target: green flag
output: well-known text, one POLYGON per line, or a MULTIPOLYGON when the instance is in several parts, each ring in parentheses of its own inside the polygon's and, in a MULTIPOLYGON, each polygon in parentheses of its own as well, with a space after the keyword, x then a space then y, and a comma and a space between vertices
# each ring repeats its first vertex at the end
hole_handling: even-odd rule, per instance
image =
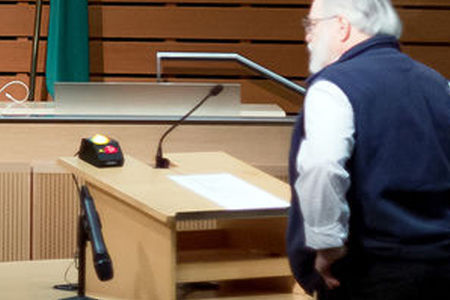
POLYGON ((54 83, 59 81, 68 82, 84 82, 89 81, 89 34, 88 11, 88 0, 50 0, 50 11, 47 50, 46 71, 46 83, 48 92, 54 97, 54 83))

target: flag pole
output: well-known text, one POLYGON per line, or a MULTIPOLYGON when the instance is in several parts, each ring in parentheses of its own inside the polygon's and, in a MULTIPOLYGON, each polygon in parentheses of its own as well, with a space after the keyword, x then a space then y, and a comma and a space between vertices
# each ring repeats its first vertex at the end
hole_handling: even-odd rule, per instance
POLYGON ((39 42, 41 22, 42 2, 41 0, 36 1, 35 17, 34 28, 34 32, 32 48, 32 55, 30 75, 30 82, 29 89, 30 91, 28 100, 33 101, 35 96, 36 69, 37 65, 37 59, 39 46, 39 42))

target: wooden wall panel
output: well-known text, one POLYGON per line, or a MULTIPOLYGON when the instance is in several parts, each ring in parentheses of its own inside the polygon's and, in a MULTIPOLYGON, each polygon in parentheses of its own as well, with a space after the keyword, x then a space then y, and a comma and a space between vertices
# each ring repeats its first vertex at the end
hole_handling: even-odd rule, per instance
MULTIPOLYGON (((168 81, 194 81, 234 82, 242 83, 242 98, 244 103, 268 103, 275 102, 288 112, 296 112, 301 104, 301 96, 271 81, 253 78, 255 74, 247 69, 235 63, 227 63, 209 62, 205 63, 189 62, 168 62, 163 63, 163 71, 164 79, 168 81), (237 78, 201 78, 201 74, 210 74, 231 76, 237 78), (248 76, 251 78, 238 78, 241 76, 248 76), (181 74, 185 75, 177 78, 181 74)), ((155 81, 156 55, 156 50, 165 51, 184 51, 191 48, 187 45, 181 45, 174 43, 172 47, 164 43, 152 43, 146 44, 127 42, 93 42, 91 49, 91 58, 93 62, 102 62, 92 64, 92 81, 102 81, 102 78, 110 78, 109 81, 155 81), (139 76, 129 76, 130 71, 139 76), (159 47, 154 45, 166 45, 159 47)), ((303 45, 293 45, 284 49, 284 55, 270 61, 269 68, 286 76, 295 76, 295 69, 298 69, 298 78, 293 81, 301 82, 301 76, 306 76, 306 53, 303 45), (290 61, 289 53, 299 60, 290 61), (301 57, 294 53, 302 53, 301 57)), ((444 70, 443 75, 450 77, 450 60, 448 60, 448 46, 431 46, 411 45, 403 47, 405 52, 430 66, 440 70, 444 70)), ((245 50, 240 53, 255 60, 262 57, 270 57, 270 45, 244 45, 240 48, 245 50)), ((0 40, 0 52, 15 49, 19 52, 29 48, 27 43, 18 42, 23 48, 18 47, 9 41, 4 43, 0 40)), ((37 99, 48 99, 42 74, 36 81, 37 99)), ((0 76, 0 85, 15 79, 19 79, 29 83, 29 76, 24 73, 20 73, 16 76, 0 76)), ((8 92, 19 98, 24 97, 24 90, 20 85, 8 88, 8 92)), ((219 48, 213 44, 197 48, 202 51, 219 48)), ((25 72, 26 64, 17 64, 14 69, 19 72, 25 72)), ((9 62, 0 61, 0 68, 9 65, 9 62)), ((41 58, 38 70, 43 71, 43 59, 41 58)), ((7 100, 3 92, 0 96, 0 100, 7 100)), ((229 50, 239 49, 236 45, 229 50)))
POLYGON ((9 4, 7 5, 0 5, 0 36, 5 37, 24 37, 31 36, 33 32, 34 6, 31 6, 22 4, 14 5, 9 4))
MULTIPOLYGON (((308 13, 308 8, 276 8, 242 7, 152 7, 145 8, 139 7, 107 7, 95 6, 90 9, 91 17, 91 36, 108 38, 115 37, 152 38, 175 39, 214 39, 223 40, 230 39, 241 40, 290 41, 294 42, 304 40, 304 33, 300 20, 308 13), (117 20, 127 20, 124 22, 117 22, 117 20)), ((405 34, 401 40, 407 42, 416 41, 427 42, 450 42, 450 32, 442 29, 450 28, 450 10, 398 9, 399 13, 405 26, 405 34), (427 27, 422 24, 429 24, 427 27)))
MULTIPOLYGON (((301 41, 305 37, 300 20, 307 14, 308 8, 263 8, 239 7, 235 8, 187 7, 126 7, 121 6, 103 7, 97 5, 90 7, 90 21, 91 27, 90 34, 91 38, 130 38, 137 39, 144 38, 177 39, 216 39, 288 41, 301 41), (277 26, 272 26, 276 22, 277 26)), ((399 13, 405 25, 405 32, 402 40, 408 42, 412 41, 429 42, 449 42, 450 34, 448 30, 442 30, 450 26, 450 10, 399 9, 399 13)), ((29 37, 33 35, 34 10, 33 6, 3 5, 0 9, 0 36, 12 37, 29 37)), ((42 35, 47 36, 48 16, 48 6, 43 11, 42 35)))
MULTIPOLYGON (((19 80, 23 82, 27 85, 29 84, 29 77, 27 74, 23 73, 18 73, 17 75, 11 76, 0 76, 0 87, 2 87, 7 84, 13 81, 17 81, 19 80)), ((6 89, 7 92, 12 95, 16 99, 21 100, 26 97, 26 92, 25 87, 19 84, 10 84, 6 89)), ((11 101, 6 97, 5 93, 0 93, 0 101, 11 101)), ((15 105, 16 104, 11 103, 11 107, 15 105)), ((1 115, 1 110, 0 113, 1 115)))
POLYGON ((449 9, 445 10, 415 9, 399 9, 398 12, 404 26, 401 41, 406 42, 428 43, 433 42, 450 43, 450 0, 447 4, 449 5, 449 9))
MULTIPOLYGON (((135 73, 144 74, 154 74, 156 71, 156 51, 190 51, 195 47, 199 52, 207 51, 218 52, 225 49, 234 52, 238 51, 247 57, 256 61, 259 59, 266 59, 268 68, 285 76, 292 77, 297 76, 302 77, 307 76, 307 53, 304 45, 293 45, 285 48, 281 51, 282 55, 270 58, 271 50, 276 50, 276 46, 268 45, 233 45, 225 48, 215 44, 203 44, 196 47, 189 44, 165 43, 158 44, 148 43, 150 44, 126 42, 105 42, 101 44, 93 44, 90 49, 103 48, 99 51, 93 50, 93 59, 100 59, 95 55, 99 54, 103 55, 103 73, 108 74, 126 74, 119 71, 122 70, 134 70, 135 73)), ((188 74, 199 75, 203 73, 208 73, 216 75, 220 73, 228 75, 235 75, 252 74, 244 68, 232 62, 227 63, 209 62, 179 62, 175 63, 170 61, 163 63, 163 69, 164 73, 169 72, 169 74, 188 74), (166 65, 169 66, 169 71, 166 70, 166 65)), ((443 70, 444 75, 449 76, 450 72, 448 56, 444 52, 449 48, 446 46, 408 45, 404 48, 413 53, 415 58, 427 63, 426 59, 433 57, 434 61, 439 61, 438 70, 443 70)), ((91 69, 92 72, 98 74, 101 69, 91 69)))
POLYGON ((300 19, 306 14, 306 9, 288 8, 290 9, 277 8, 273 9, 269 8, 235 7, 230 8, 226 7, 121 7, 107 6, 103 7, 95 6, 91 8, 91 30, 92 36, 114 37, 127 37, 132 36, 137 38, 144 37, 172 39, 178 38, 193 39, 211 39, 224 40, 228 39, 241 40, 302 40, 300 19), (116 20, 127 20, 119 23, 116 20), (278 26, 273 26, 275 21, 278 26))
MULTIPOLYGON (((143 38, 166 39, 202 39, 231 40, 300 41, 304 40, 304 34, 301 24, 301 18, 307 14, 309 8, 303 7, 286 8, 256 7, 180 7, 164 6, 160 7, 124 6, 107 6, 91 5, 90 10, 90 38, 126 38, 139 39, 143 38)), ((450 42, 450 32, 445 29, 450 27, 450 10, 444 9, 421 9, 399 8, 398 11, 404 24, 405 30, 401 41, 408 42, 450 42)), ((34 11, 34 6, 28 5, 10 5, 0 5, 0 36, 13 37, 31 37, 33 33, 34 11)), ((48 6, 44 6, 41 31, 43 36, 47 36, 48 18, 48 6)))
MULTIPOLYGON (((170 1, 164 0, 132 0, 133 2, 140 3, 160 3, 164 4, 166 3, 187 4, 185 3, 194 4, 213 4, 217 5, 224 4, 249 5, 253 5, 257 4, 264 5, 308 5, 312 0, 168 0, 170 1)), ((125 2, 122 0, 99 0, 96 2, 109 3, 116 3, 125 2)))
POLYGON ((32 207, 33 211, 32 255, 32 259, 44 259, 67 258, 73 257, 76 251, 77 231, 77 217, 79 209, 79 202, 72 176, 62 168, 53 163, 35 163, 33 166, 33 200, 32 207))
MULTIPOLYGON (((89 2, 96 3, 100 2, 103 3, 122 3, 126 2, 139 3, 174 3, 215 4, 249 4, 284 5, 309 5, 312 0, 88 0, 89 2)), ((425 5, 434 6, 443 6, 449 3, 447 0, 392 0, 393 5, 398 5, 421 6, 425 5)), ((16 2, 27 2, 34 3, 36 0, 16 0, 16 2)), ((11 2, 11 0, 0 0, 0 2, 11 2)))
MULTIPOLYGON (((91 0, 90 6, 91 72, 94 78, 121 77, 145 81, 153 80, 156 75, 155 51, 191 51, 236 52, 292 80, 301 81, 307 77, 307 55, 304 48, 304 35, 300 20, 307 13, 310 1, 305 0, 91 0)), ((445 76, 450 77, 448 54, 450 50, 450 6, 449 0, 393 0, 404 23, 404 34, 401 40, 406 52, 422 62, 435 68, 445 76)), ((30 67, 31 47, 35 5, 34 1, 19 0, 15 2, 0 0, 0 56, 8 59, 0 60, 0 78, 28 77, 30 67)), ((246 82, 259 79, 258 83, 265 82, 254 73, 235 63, 164 61, 163 66, 166 79, 206 80, 246 82)), ((275 101, 290 113, 295 113, 301 105, 293 106, 285 103, 292 103, 292 97, 286 98, 278 93, 272 98, 249 85, 243 85, 243 103, 275 101)), ((49 6, 45 1, 43 13, 38 70, 39 79, 45 75, 45 42, 47 33, 49 6)), ((41 100, 49 99, 41 80, 36 91, 36 99, 41 100)))
POLYGON ((0 257, 0 261, 5 261, 26 260, 30 259, 30 252, 31 216, 30 203, 31 197, 30 190, 31 186, 30 175, 30 168, 29 164, 23 163, 5 163, 0 163, 0 257))
POLYGON ((448 0, 392 0, 392 3, 397 6, 401 6, 400 5, 409 7, 420 6, 428 6, 432 7, 435 6, 439 6, 443 7, 449 5, 448 0))
MULTIPOLYGON (((30 67, 31 61, 31 42, 27 40, 20 39, 18 40, 0 40, 0 56, 8 59, 0 59, 0 71, 7 73, 24 73, 28 71, 30 67)), ((44 56, 41 55, 39 60, 44 63, 44 56)), ((40 67, 43 71, 43 64, 41 63, 40 67)))
MULTIPOLYGON (((142 3, 165 3, 169 2, 174 3, 189 3, 202 4, 206 3, 219 4, 246 4, 287 5, 309 5, 313 0, 169 0, 171 1, 163 0, 128 0, 129 2, 142 3)), ((393 5, 423 6, 443 6, 448 5, 448 0, 392 0, 393 5)), ((124 2, 127 0, 88 0, 93 2, 116 3, 124 2)), ((19 0, 22 1, 29 1, 27 0, 19 0)))
MULTIPOLYGON (((306 67, 307 59, 307 53, 304 45, 287 45, 279 50, 277 45, 263 44, 230 44, 224 45, 212 43, 195 43, 158 42, 91 41, 91 71, 92 75, 109 74, 129 74, 154 76, 156 72, 156 51, 196 51, 227 52, 238 52, 247 57, 256 61, 263 60, 267 62, 264 66, 283 75, 290 77, 303 77, 307 75, 306 67), (273 51, 278 51, 281 55, 273 57, 273 51)), ((253 75, 255 74, 233 62, 225 63, 212 62, 204 63, 180 62, 174 65, 173 62, 165 62, 163 66, 169 65, 169 70, 163 69, 164 73, 175 74, 187 74, 198 75, 204 72, 216 75, 221 74, 229 76, 234 75, 253 75)), ((434 62, 438 70, 448 77, 450 73, 448 54, 448 46, 444 45, 410 44, 405 44, 404 48, 417 59, 427 63, 434 62)), ((0 53, 11 54, 12 60, 0 60, 0 69, 8 68, 16 73, 25 72, 29 62, 18 59, 23 55, 28 52, 31 46, 31 42, 25 41, 0 41, 0 53)), ((44 54, 39 55, 38 72, 44 72, 44 54)), ((45 51, 45 42, 41 42, 41 53, 45 51)))
MULTIPOLYGON (((227 52, 238 53, 256 62, 261 61, 265 61, 263 66, 285 76, 293 77, 305 72, 305 68, 307 61, 306 51, 303 45, 286 45, 282 48, 276 45, 266 44, 249 44, 241 43, 237 44, 195 43, 178 43, 174 42, 158 43, 116 42, 93 42, 91 46, 93 61, 102 61, 104 65, 94 64, 104 69, 90 69, 95 74, 103 73, 110 74, 123 74, 131 72, 143 74, 156 74, 156 54, 158 51, 207 52, 227 52), (103 58, 98 56, 103 54, 103 58)), ((164 73, 173 74, 190 74, 199 75, 204 74, 233 76, 243 75, 255 77, 256 73, 234 62, 163 61, 163 69, 164 73)))

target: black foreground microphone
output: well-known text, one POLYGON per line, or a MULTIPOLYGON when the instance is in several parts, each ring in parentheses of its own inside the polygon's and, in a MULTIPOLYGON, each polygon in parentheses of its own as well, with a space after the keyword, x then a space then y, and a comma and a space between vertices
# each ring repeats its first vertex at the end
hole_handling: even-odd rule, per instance
POLYGON ((94 265, 98 278, 102 281, 110 280, 113 276, 112 262, 108 253, 102 236, 100 219, 97 212, 92 198, 86 186, 82 186, 80 196, 82 201, 82 205, 85 215, 85 228, 91 244, 94 265))
POLYGON ((206 96, 187 113, 178 121, 171 126, 162 136, 159 141, 157 152, 155 159, 155 168, 168 168, 170 164, 170 160, 163 157, 162 150, 162 143, 166 136, 174 129, 178 126, 188 117, 200 107, 207 100, 212 96, 216 96, 221 93, 223 89, 223 85, 219 84, 214 86, 206 96))

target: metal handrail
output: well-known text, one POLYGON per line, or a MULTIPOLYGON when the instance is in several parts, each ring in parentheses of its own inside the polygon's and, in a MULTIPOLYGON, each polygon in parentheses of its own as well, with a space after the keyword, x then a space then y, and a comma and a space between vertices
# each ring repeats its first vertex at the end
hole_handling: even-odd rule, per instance
POLYGON ((283 77, 236 53, 218 53, 196 52, 157 52, 156 56, 157 72, 157 81, 160 82, 161 80, 161 60, 164 59, 189 60, 234 60, 258 72, 268 78, 278 82, 296 92, 304 95, 306 93, 306 89, 302 86, 295 83, 283 77))

